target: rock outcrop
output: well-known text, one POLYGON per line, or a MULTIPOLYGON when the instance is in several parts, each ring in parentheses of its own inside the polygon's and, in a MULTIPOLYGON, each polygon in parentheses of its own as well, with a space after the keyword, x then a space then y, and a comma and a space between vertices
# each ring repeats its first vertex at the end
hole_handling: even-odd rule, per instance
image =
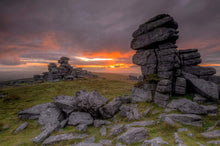
POLYGON ((140 25, 138 29, 132 34, 133 38, 131 42, 131 48, 137 51, 132 60, 134 64, 139 65, 141 68, 143 79, 138 86, 139 90, 142 91, 138 97, 134 89, 132 91, 133 101, 139 101, 141 102, 148 98, 152 98, 155 103, 160 106, 165 107, 167 104, 171 96, 176 95, 184 95, 187 93, 194 93, 199 94, 208 100, 215 101, 219 100, 219 87, 216 83, 219 81, 217 77, 213 76, 216 72, 215 68, 209 67, 202 67, 198 65, 202 62, 201 56, 197 49, 177 50, 177 46, 175 44, 178 37, 178 24, 170 15, 166 14, 162 14, 152 18, 144 24, 140 25), (153 91, 154 98, 150 96, 148 91, 153 91), (152 84, 154 84, 154 89, 152 89, 152 84), (146 92, 143 96, 144 91, 146 92))
POLYGON ((84 70, 81 68, 74 68, 67 62, 69 62, 69 58, 65 57, 61 57, 58 61, 59 65, 60 63, 59 67, 54 63, 50 63, 48 66, 48 72, 43 72, 43 75, 34 75, 33 79, 37 82, 42 81, 52 81, 69 80, 73 80, 78 78, 93 77, 97 77, 97 76, 86 70, 84 70))

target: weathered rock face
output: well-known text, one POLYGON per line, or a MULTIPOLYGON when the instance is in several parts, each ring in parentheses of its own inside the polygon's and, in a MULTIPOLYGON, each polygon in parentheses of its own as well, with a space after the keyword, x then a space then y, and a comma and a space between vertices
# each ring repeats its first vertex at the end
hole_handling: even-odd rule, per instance
POLYGON ((79 90, 81 91, 76 92, 75 98, 76 98, 78 105, 79 108, 83 111, 88 112, 94 117, 98 117, 99 115, 99 108, 103 106, 108 100, 108 99, 98 93, 98 91, 88 92, 84 90, 79 90))
POLYGON ((93 77, 97 77, 97 76, 92 74, 92 73, 85 70, 82 70, 82 68, 74 68, 67 62, 69 62, 69 58, 65 57, 61 57, 58 61, 59 65, 60 64, 59 68, 55 63, 50 63, 48 66, 48 72, 44 72, 43 75, 34 75, 33 79, 38 82, 39 81, 53 81, 68 80, 72 80, 78 78, 93 77))
POLYGON ((192 114, 167 114, 169 115, 165 115, 161 118, 164 120, 167 118, 171 119, 171 120, 179 122, 186 125, 191 125, 195 126, 202 127, 202 120, 201 116, 196 115, 192 114))
POLYGON ((50 105, 51 107, 51 103, 42 103, 44 104, 40 104, 32 107, 33 108, 24 109, 18 113, 18 117, 21 119, 38 119, 41 113, 42 112, 46 110, 50 105))
POLYGON ((86 124, 84 125, 89 125, 93 124, 93 120, 92 116, 88 113, 82 112, 73 112, 69 117, 68 125, 75 125, 73 126, 77 125, 86 124))
POLYGON ((138 30, 133 33, 134 38, 131 43, 131 48, 139 51, 133 56, 133 63, 141 66, 142 75, 143 75, 145 80, 150 74, 157 74, 161 80, 157 85, 157 87, 154 102, 161 106, 165 106, 167 101, 168 101, 170 96, 171 96, 175 89, 173 88, 174 84, 174 78, 177 71, 180 66, 180 61, 177 52, 177 46, 175 46, 175 42, 178 38, 178 32, 176 29, 179 27, 172 17, 166 14, 162 14, 155 17, 151 19, 147 22, 139 26, 138 30), (165 100, 161 94, 166 95, 166 99, 165 100))
POLYGON ((160 80, 153 83, 156 85, 156 89, 152 90, 149 86, 148 88, 140 87, 141 89, 132 88, 132 101, 145 101, 147 97, 151 97, 147 91, 151 91, 154 96, 152 98, 155 103, 160 106, 164 107, 167 105, 168 101, 172 95, 184 95, 190 92, 199 94, 208 99, 216 101, 219 97, 219 86, 215 84, 220 82, 219 77, 213 76, 216 72, 215 68, 209 67, 204 67, 198 66, 202 61, 201 56, 197 49, 177 50, 175 43, 178 38, 178 30, 177 32, 178 25, 172 17, 167 14, 162 14, 152 18, 144 24, 140 25, 138 29, 132 34, 133 38, 131 42, 131 49, 137 50, 132 59, 133 63, 141 67, 142 77, 143 77, 142 81, 150 82, 148 81, 152 79, 152 75, 157 75, 160 80))
POLYGON ((147 129, 143 128, 132 128, 128 129, 128 130, 116 139, 119 141, 121 141, 125 143, 130 144, 144 141, 145 140, 148 138, 148 133, 147 129))

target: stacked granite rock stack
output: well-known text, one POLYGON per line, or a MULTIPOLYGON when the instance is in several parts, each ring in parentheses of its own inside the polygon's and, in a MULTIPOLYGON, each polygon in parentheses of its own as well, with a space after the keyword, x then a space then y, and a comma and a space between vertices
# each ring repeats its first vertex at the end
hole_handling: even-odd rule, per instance
POLYGON ((178 25, 170 15, 166 14, 162 14, 152 18, 144 24, 140 25, 138 29, 133 34, 133 39, 131 43, 131 48, 137 51, 133 58, 133 63, 141 66, 142 77, 143 81, 143 85, 140 87, 132 87, 132 97, 133 101, 140 101, 153 100, 158 105, 164 107, 167 105, 168 101, 172 95, 185 95, 187 91, 187 93, 197 93, 206 98, 213 101, 217 100, 219 95, 218 90, 218 85, 215 84, 219 82, 219 76, 213 76, 216 72, 215 68, 207 67, 201 67, 197 65, 202 62, 200 54, 197 49, 177 50, 175 43, 178 38, 178 30, 177 32, 178 25), (155 77, 156 75, 159 79, 159 82, 155 83, 154 88, 150 84, 145 82, 151 80, 152 76, 155 77))
POLYGON ((155 94, 154 102, 163 106, 166 104, 172 94, 175 92, 174 83, 180 67, 180 63, 175 43, 178 38, 178 30, 177 32, 178 25, 171 16, 166 14, 162 14, 155 17, 151 19, 147 22, 139 26, 138 30, 133 33, 133 39, 131 43, 131 48, 137 51, 133 58, 133 63, 141 66, 141 71, 144 79, 147 79, 150 75, 155 74, 160 78, 160 82, 158 84, 155 94))
POLYGON ((79 78, 92 77, 96 77, 98 76, 91 74, 93 73, 86 71, 88 70, 84 70, 81 68, 73 68, 69 63, 69 58, 65 57, 61 57, 58 61, 59 65, 60 64, 59 68, 55 63, 50 63, 48 66, 48 71, 50 72, 43 72, 43 75, 34 75, 34 81, 38 82, 41 81, 54 81, 67 80, 71 80, 79 78))

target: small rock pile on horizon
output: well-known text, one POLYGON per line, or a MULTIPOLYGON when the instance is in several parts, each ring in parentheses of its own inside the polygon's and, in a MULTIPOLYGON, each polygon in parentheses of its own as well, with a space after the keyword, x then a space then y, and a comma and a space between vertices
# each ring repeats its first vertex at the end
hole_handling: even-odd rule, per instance
POLYGON ((67 62, 69 62, 69 58, 65 57, 61 57, 58 61, 59 65, 60 64, 59 68, 55 63, 50 63, 48 66, 48 71, 50 72, 43 72, 43 75, 34 75, 34 81, 52 81, 69 80, 73 80, 78 78, 93 77, 97 77, 97 76, 86 70, 84 70, 81 68, 74 68, 67 62))

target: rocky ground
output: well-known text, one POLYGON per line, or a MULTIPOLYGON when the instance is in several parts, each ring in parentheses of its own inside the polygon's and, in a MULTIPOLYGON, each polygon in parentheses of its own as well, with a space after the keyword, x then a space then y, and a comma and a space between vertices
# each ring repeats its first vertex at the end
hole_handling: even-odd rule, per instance
MULTIPOLYGON (((117 97, 132 93, 130 90, 136 82, 136 81, 127 80, 127 77, 115 74, 98 74, 104 78, 100 79, 82 79, 71 81, 64 81, 53 83, 42 83, 21 87, 11 87, 3 89, 4 90, 0 93, 8 96, 0 96, 0 129, 1 127, 0 136, 1 136, 0 141, 1 145, 45 145, 49 144, 58 145, 127 145, 183 145, 192 146, 199 145, 218 145, 220 138, 219 113, 207 114, 207 110, 199 106, 196 106, 190 95, 184 96, 185 100, 180 97, 173 97, 171 98, 167 109, 159 107, 153 103, 148 101, 140 103, 127 103, 121 106, 119 111, 116 115, 109 119, 98 118, 94 120, 95 115, 83 116, 84 118, 80 120, 80 116, 77 116, 77 112, 73 112, 66 110, 66 112, 70 112, 69 121, 67 125, 63 127, 55 128, 54 132, 47 136, 42 142, 36 144, 32 141, 41 139, 39 136, 45 129, 43 125, 45 121, 44 118, 40 118, 39 120, 19 119, 18 113, 25 108, 29 108, 42 103, 48 103, 54 101, 54 100, 59 101, 60 95, 66 95, 74 97, 76 92, 84 89, 90 92, 97 89, 99 93, 110 101, 117 97), (181 112, 185 112, 184 117, 183 117, 181 112), (55 95, 59 97, 54 99, 55 95), (193 110, 194 114, 191 114, 193 110)), ((41 117, 46 117, 48 116, 43 113, 41 117)), ((62 121, 66 122, 64 116, 62 121)), ((34 119, 40 115, 35 115, 34 119)), ((62 119, 59 115, 57 119, 62 119)), ((220 109, 220 105, 216 105, 220 109)), ((212 112, 216 111, 214 108, 212 112)), ((88 112, 92 113, 94 110, 88 112)), ((83 115, 81 112, 79 115, 83 115)))

